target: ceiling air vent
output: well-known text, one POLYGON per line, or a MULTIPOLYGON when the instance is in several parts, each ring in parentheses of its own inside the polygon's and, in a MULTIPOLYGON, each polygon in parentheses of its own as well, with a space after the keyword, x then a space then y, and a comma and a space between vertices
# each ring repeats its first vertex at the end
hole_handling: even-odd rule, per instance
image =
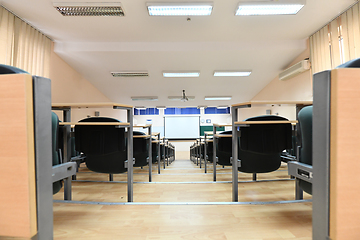
POLYGON ((112 76, 115 77, 145 77, 149 76, 148 72, 111 72, 112 76))
POLYGON ((309 60, 303 60, 295 64, 283 71, 279 74, 279 80, 286 80, 296 76, 297 75, 305 71, 310 69, 310 65, 309 60))
POLYGON ((64 16, 124 16, 124 12, 119 2, 111 3, 95 3, 97 2, 91 3, 78 3, 70 2, 72 3, 67 3, 63 2, 65 3, 53 3, 53 5, 57 11, 58 11, 64 16))

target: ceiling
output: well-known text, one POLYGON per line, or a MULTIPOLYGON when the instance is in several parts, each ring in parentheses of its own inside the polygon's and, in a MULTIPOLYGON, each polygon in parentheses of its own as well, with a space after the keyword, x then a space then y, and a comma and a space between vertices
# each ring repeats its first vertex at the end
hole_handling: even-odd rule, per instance
MULTIPOLYGON (((163 17, 149 16, 147 12, 145 0, 124 0, 120 1, 125 13, 125 17, 64 17, 54 9, 53 2, 100 2, 100 0, 0 0, 3 5, 50 37, 55 41, 55 52, 112 101, 137 106, 194 106, 205 105, 210 106, 229 105, 250 100, 273 79, 293 60, 306 49, 306 39, 312 34, 353 4, 356 0, 308 0, 305 6, 297 15, 265 16, 234 16, 239 0, 213 0, 213 11, 211 16, 193 16, 189 22, 186 17, 163 17), (186 71, 188 70, 200 71, 200 78, 162 78, 162 71, 186 71), (214 70, 252 70, 250 77, 213 77, 214 70), (115 78, 109 73, 113 71, 148 71, 149 77, 125 78, 115 78), (195 96, 194 100, 186 102, 168 100, 168 96, 180 96, 184 88, 188 96, 195 96), (233 96, 231 101, 205 101, 204 96, 233 96), (130 96, 158 96, 158 101, 132 101, 130 96)), ((107 0, 104 2, 119 2, 115 0, 107 0)))

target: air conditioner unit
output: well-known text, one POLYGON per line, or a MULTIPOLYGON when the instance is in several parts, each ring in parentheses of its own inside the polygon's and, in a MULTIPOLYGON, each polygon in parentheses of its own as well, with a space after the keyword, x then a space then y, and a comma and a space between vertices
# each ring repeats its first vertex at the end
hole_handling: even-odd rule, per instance
POLYGON ((299 62, 290 67, 283 71, 279 74, 279 80, 286 80, 296 76, 297 75, 301 73, 310 69, 310 64, 309 60, 303 60, 299 62))

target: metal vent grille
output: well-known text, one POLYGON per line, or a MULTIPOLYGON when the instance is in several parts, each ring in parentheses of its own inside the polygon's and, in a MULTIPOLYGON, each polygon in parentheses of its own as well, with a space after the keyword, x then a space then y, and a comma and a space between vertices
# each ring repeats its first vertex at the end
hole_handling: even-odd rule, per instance
POLYGON ((115 77, 145 77, 149 76, 148 72, 111 72, 112 76, 115 77))
POLYGON ((54 6, 56 10, 60 12, 63 16, 124 16, 124 12, 122 8, 119 3, 110 3, 112 4, 101 3, 54 3, 54 6))

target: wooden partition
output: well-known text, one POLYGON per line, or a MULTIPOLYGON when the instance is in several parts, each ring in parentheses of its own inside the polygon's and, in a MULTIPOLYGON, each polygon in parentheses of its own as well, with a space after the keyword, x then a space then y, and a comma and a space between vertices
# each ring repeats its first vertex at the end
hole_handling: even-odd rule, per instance
POLYGON ((26 239, 30 239, 37 234, 36 202, 35 169, 34 146, 33 103, 32 76, 25 74, 13 74, 9 75, 0 75, 0 175, 0 239, 4 236, 26 239))
POLYGON ((360 239, 360 206, 359 202, 360 196, 360 180, 359 176, 360 166, 360 75, 360 69, 347 68, 337 69, 331 71, 331 106, 330 123, 331 121, 330 138, 330 238, 333 240, 341 240, 360 239))

